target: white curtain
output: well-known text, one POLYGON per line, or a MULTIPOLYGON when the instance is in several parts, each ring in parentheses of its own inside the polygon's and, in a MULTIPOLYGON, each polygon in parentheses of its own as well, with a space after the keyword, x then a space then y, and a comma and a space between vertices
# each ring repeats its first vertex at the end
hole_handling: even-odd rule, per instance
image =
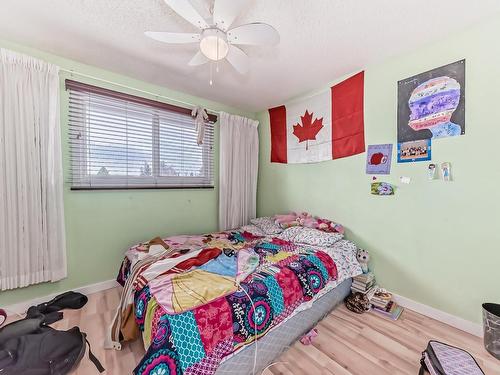
POLYGON ((64 224, 60 121, 60 104, 58 67, 31 57, 0 49, 0 290, 10 289, 47 281, 57 281, 67 276, 64 224))
POLYGON ((221 230, 237 228, 248 223, 250 219, 254 218, 256 213, 256 199, 258 164, 259 141, 258 134, 258 121, 239 116, 220 112, 220 168, 219 199, 219 226, 221 230))

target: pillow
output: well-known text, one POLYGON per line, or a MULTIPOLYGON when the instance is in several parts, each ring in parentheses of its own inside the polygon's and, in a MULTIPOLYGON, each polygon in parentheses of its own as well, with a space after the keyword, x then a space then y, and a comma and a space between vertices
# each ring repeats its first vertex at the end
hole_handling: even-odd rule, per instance
POLYGON ((251 225, 246 225, 242 226, 239 230, 241 231, 245 231, 257 236, 266 236, 266 233, 260 229, 260 228, 255 225, 249 224, 251 225))
POLYGON ((275 219, 272 217, 259 217, 261 218, 256 218, 251 220, 251 223, 260 228, 265 234, 269 235, 273 235, 281 233, 283 230, 280 226, 275 223, 275 219))
POLYGON ((332 232, 324 232, 320 230, 312 228, 305 228, 303 227, 301 231, 298 232, 292 241, 298 243, 307 244, 307 245, 323 247, 330 247, 343 238, 343 234, 332 232))
POLYGON ((286 229, 281 233, 278 236, 278 238, 285 241, 294 242, 296 237, 304 228, 300 226, 294 226, 286 229))
POLYGON ((299 222, 295 221, 290 221, 292 222, 276 223, 283 229, 288 229, 286 228, 301 226, 301 224, 299 222))

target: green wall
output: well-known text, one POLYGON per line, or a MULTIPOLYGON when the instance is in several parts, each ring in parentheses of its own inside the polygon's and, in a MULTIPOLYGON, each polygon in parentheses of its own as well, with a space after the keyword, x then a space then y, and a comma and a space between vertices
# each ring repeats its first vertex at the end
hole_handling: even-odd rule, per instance
MULTIPOLYGON (((125 250, 131 245, 161 235, 209 232, 217 229, 218 211, 218 189, 202 189, 95 191, 71 191, 66 183, 64 195, 68 266, 68 278, 59 282, 42 284, 0 293, 0 306, 6 305, 106 280, 113 279, 116 275, 125 250)), ((222 110, 254 118, 255 114, 246 112, 217 103, 184 94, 55 56, 5 41, 0 40, 0 47, 28 54, 56 64, 62 68, 78 72, 190 103, 198 103, 214 110, 222 110)), ((70 76, 61 71, 61 112, 63 159, 66 182, 69 168, 69 154, 67 138, 68 106, 68 95, 64 88, 64 79, 70 76)), ((73 79, 121 91, 126 90, 74 75, 73 79)), ((216 125, 215 164, 217 186, 218 146, 218 130, 216 125)), ((133 94, 140 95, 133 91, 128 91, 133 94)))
POLYGON ((261 146, 258 193, 258 216, 297 210, 306 210, 314 214, 333 219, 345 225, 348 237, 370 251, 373 259, 372 266, 381 285, 396 293, 472 321, 479 322, 481 318, 481 303, 487 301, 500 303, 500 221, 498 217, 500 210, 500 173, 498 152, 500 136, 499 107, 500 99, 500 16, 491 21, 410 53, 366 69, 365 84, 365 130, 366 144, 396 143, 397 81, 466 57, 466 135, 435 141, 433 145, 433 163, 452 162, 453 182, 427 181, 427 162, 397 164, 394 150, 391 175, 386 178, 379 176, 379 181, 388 181, 398 186, 395 197, 378 197, 370 195, 371 176, 365 174, 365 154, 338 160, 313 164, 285 165, 270 163, 270 140, 269 119, 267 111, 258 114, 261 146), (410 185, 399 184, 399 176, 409 176, 413 179, 410 185))

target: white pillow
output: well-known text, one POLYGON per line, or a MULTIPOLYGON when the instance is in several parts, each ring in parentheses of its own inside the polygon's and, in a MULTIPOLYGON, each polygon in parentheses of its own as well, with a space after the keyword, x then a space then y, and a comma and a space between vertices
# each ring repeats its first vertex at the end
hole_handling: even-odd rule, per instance
MULTIPOLYGON (((312 228, 304 227, 300 227, 301 230, 297 231, 296 234, 291 241, 297 243, 299 243, 313 246, 326 247, 331 247, 337 242, 343 239, 343 234, 332 232, 324 232, 320 230, 312 228)), ((295 228, 290 228, 286 230, 294 229, 295 228)))
POLYGON ((249 224, 251 225, 245 225, 240 228, 240 231, 245 231, 257 236, 266 236, 266 233, 260 229, 260 228, 255 225, 249 224))
POLYGON ((294 242, 296 237, 304 228, 305 227, 297 226, 293 226, 283 230, 283 232, 278 235, 278 239, 279 238, 285 241, 294 242))
POLYGON ((272 217, 261 217, 259 218, 251 219, 251 223, 255 225, 268 235, 273 235, 281 233, 284 230, 279 225, 275 223, 275 219, 272 217))

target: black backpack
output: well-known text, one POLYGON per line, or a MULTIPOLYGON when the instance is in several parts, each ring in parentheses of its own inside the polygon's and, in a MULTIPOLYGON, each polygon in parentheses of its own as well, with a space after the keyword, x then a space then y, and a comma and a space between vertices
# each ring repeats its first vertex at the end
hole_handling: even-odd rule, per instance
POLYGON ((104 369, 97 358, 92 353, 85 335, 77 326, 66 331, 59 331, 47 325, 63 317, 57 308, 80 308, 87 302, 86 297, 78 293, 66 293, 49 302, 30 308, 26 318, 7 325, 0 329, 0 374, 4 375, 67 375, 76 368, 85 354, 87 344, 89 348, 89 358, 94 364, 98 371, 102 373, 104 369))

